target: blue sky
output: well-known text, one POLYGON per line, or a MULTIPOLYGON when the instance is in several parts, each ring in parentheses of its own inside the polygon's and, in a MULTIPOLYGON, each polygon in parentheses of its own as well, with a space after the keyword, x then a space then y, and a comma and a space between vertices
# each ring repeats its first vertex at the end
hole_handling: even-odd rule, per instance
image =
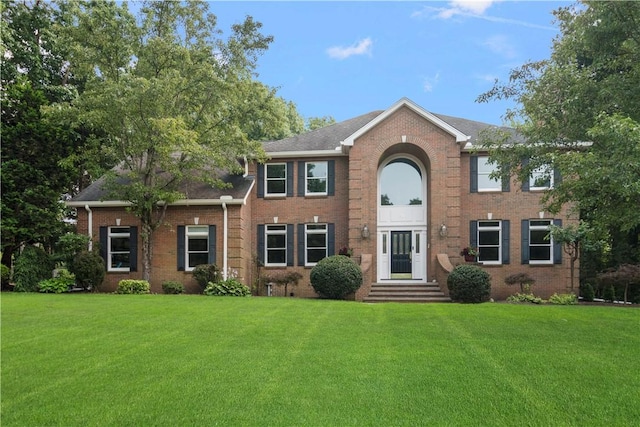
POLYGON ((500 125, 503 114, 511 104, 496 101, 480 104, 475 101, 478 96, 492 87, 495 78, 506 81, 509 71, 529 61, 548 58, 558 30, 551 12, 559 7, 572 5, 571 1, 451 1, 447 2, 415 1, 378 2, 374 1, 345 2, 269 1, 210 2, 210 11, 217 15, 220 29, 225 31, 248 15, 263 24, 263 34, 274 35, 274 41, 267 52, 259 59, 259 80, 269 86, 278 88, 278 94, 285 99, 294 102, 303 117, 333 116, 338 122, 375 110, 384 110, 403 97, 407 97, 429 111, 500 125))

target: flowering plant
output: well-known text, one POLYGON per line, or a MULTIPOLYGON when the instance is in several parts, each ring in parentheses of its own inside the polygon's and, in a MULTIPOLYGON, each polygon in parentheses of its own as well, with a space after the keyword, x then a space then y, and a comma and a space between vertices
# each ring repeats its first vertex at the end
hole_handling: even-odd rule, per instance
POLYGON ((339 255, 344 255, 350 257, 353 255, 353 248, 350 248, 345 246, 339 249, 339 255))
POLYGON ((460 253, 461 256, 477 256, 479 252, 478 249, 478 248, 470 246, 463 248, 461 252, 460 253))

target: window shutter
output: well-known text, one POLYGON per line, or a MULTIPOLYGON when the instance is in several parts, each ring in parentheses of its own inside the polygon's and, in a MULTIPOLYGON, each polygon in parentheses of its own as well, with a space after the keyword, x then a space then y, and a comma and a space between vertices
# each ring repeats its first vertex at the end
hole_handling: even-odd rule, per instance
POLYGON ((502 223, 502 264, 510 264, 510 220, 503 220, 502 223))
POLYGON ((306 165, 304 161, 299 161, 298 164, 298 196, 304 197, 306 192, 305 183, 306 165))
MULTIPOLYGON (((502 179, 502 192, 510 192, 510 174, 506 174, 508 175, 502 179)), ((510 171, 507 168, 506 172, 510 171)))
POLYGON ((305 224, 298 224, 298 266, 305 266, 305 252, 306 248, 305 241, 305 224))
POLYGON ((294 224, 287 224, 287 266, 294 266, 294 224))
POLYGON ((469 243, 470 241, 470 246, 475 247, 479 246, 478 245, 478 238, 477 240, 478 234, 478 221, 470 221, 470 238, 469 243))
POLYGON ((562 176, 560 171, 556 168, 554 168, 554 186, 555 186, 559 185, 562 181, 562 176))
POLYGON ((265 225, 257 225, 257 256, 260 263, 264 266, 265 260, 265 225))
POLYGON ((209 232, 208 263, 211 264, 215 264, 216 262, 216 226, 214 225, 210 225, 209 228, 209 232))
POLYGON ((262 198, 264 197, 265 189, 265 165, 263 164, 258 164, 257 167, 257 196, 258 198, 262 198))
POLYGON ((294 162, 287 162, 286 166, 287 180, 286 184, 287 190, 286 189, 287 197, 292 197, 293 195, 294 173, 294 162))
POLYGON ((327 189, 327 193, 330 197, 331 196, 335 195, 335 160, 329 160, 328 163, 327 189))
POLYGON ((178 225, 177 228, 177 271, 185 271, 186 259, 185 236, 186 229, 184 225, 178 225))
POLYGON ((330 256, 335 255, 335 225, 334 223, 330 223, 328 224, 327 233, 327 255, 330 256))
MULTIPOLYGON (((562 243, 560 242, 553 241, 553 260, 554 264, 562 264, 562 243)), ((553 224, 558 227, 562 227, 562 220, 560 219, 553 219, 553 224)))
MULTIPOLYGON (((522 182, 522 186, 521 190, 526 192, 530 191, 530 177, 524 181, 522 182)), ((522 166, 525 167, 528 165, 529 161, 529 159, 527 158, 522 160, 522 166)), ((527 258, 527 262, 528 264, 528 260, 527 258)))
POLYGON ((108 253, 108 228, 105 226, 99 226, 99 255, 104 259, 105 269, 108 265, 107 261, 108 253))
POLYGON ((478 156, 470 156, 470 193, 474 193, 478 192, 478 156))
POLYGON ((137 271, 137 265, 138 243, 138 226, 131 226, 130 229, 130 271, 133 272, 137 271))
POLYGON ((529 256, 530 258, 529 249, 529 220, 522 220, 521 225, 521 264, 529 264, 529 256))

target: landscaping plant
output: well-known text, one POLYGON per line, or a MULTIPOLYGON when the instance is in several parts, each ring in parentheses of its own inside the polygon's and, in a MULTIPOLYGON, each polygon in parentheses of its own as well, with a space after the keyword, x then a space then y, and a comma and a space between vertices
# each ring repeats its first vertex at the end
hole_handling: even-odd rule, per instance
POLYGON ((455 267, 447 278, 447 284, 449 291, 450 297, 453 301, 469 303, 479 303, 488 300, 490 296, 491 284, 491 276, 479 266, 462 264, 455 267))
POLYGON ((94 291, 98 290, 104 279, 106 273, 103 258, 99 255, 97 251, 84 251, 77 254, 70 265, 69 270, 76 276, 76 285, 87 290, 90 289, 94 291))
POLYGON ((50 257, 42 248, 29 245, 23 249, 22 253, 18 257, 15 263, 13 278, 15 285, 14 290, 18 292, 36 292, 38 289, 38 283, 46 279, 52 278, 52 274, 54 266, 53 262, 50 257))
POLYGON ((312 268, 310 276, 311 284, 315 291, 323 297, 331 299, 343 299, 349 294, 359 289, 362 284, 362 272, 359 266, 349 257, 338 255, 332 255, 321 260, 312 268))
POLYGON ((240 282, 237 278, 229 278, 218 282, 210 282, 205 289, 203 293, 209 296, 251 296, 250 288, 240 282))
POLYGON ((150 285, 148 281, 142 280, 126 279, 119 281, 115 294, 146 294, 150 293, 150 285))

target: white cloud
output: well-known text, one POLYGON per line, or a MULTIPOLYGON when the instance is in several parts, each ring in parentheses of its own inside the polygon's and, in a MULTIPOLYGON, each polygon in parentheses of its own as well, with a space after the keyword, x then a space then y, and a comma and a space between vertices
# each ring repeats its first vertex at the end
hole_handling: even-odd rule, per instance
POLYGON ((429 77, 425 77, 423 80, 423 88, 424 92, 432 92, 435 86, 439 82, 440 74, 439 72, 434 75, 435 76, 429 77))
POLYGON ((367 55, 371 56, 372 52, 373 43, 371 39, 368 37, 355 43, 350 46, 345 47, 341 46, 337 46, 331 47, 326 50, 327 54, 332 58, 342 60, 350 57, 356 55, 367 55))
POLYGON ((438 16, 442 18, 447 19, 455 15, 462 14, 483 15, 486 10, 497 1, 491 0, 453 0, 448 3, 448 7, 441 10, 438 16))
POLYGON ((482 43, 483 46, 488 48, 491 51, 504 57, 509 58, 513 58, 517 56, 517 52, 516 50, 509 41, 506 36, 502 35, 495 35, 490 37, 483 42, 482 43))

